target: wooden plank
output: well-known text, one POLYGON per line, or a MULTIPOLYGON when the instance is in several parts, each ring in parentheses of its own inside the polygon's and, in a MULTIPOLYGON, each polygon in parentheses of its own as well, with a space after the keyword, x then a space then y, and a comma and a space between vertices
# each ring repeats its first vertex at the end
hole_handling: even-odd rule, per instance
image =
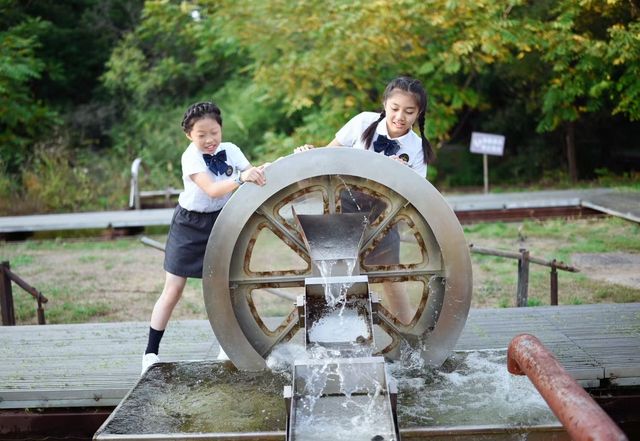
POLYGON ((582 202, 583 206, 593 209, 634 222, 640 223, 640 193, 632 191, 618 191, 605 194, 595 194, 586 196, 582 202))
MULTIPOLYGON (((122 323, 94 323, 63 325, 0 327, 0 404, 0 408, 98 406, 114 406, 139 378, 141 353, 146 344, 148 322, 126 322, 122 323)), ((456 346, 456 351, 473 351, 481 349, 505 350, 512 337, 524 332, 532 333, 542 340, 571 374, 585 386, 598 386, 601 379, 610 379, 615 385, 640 385, 640 330, 639 324, 640 303, 617 305, 595 305, 471 310, 466 325, 456 346)), ((187 320, 171 322, 161 345, 162 361, 215 359, 219 349, 208 320, 187 320)))
MULTIPOLYGON (((640 192, 619 192, 609 189, 587 189, 585 190, 566 190, 533 192, 460 195, 448 195, 444 196, 449 206, 457 212, 484 210, 502 210, 541 207, 588 206, 601 211, 610 210, 604 205, 620 198, 630 201, 626 209, 613 209, 612 213, 638 222, 640 206, 640 192)), ((169 225, 173 212, 173 208, 161 209, 130 210, 74 213, 0 217, 0 233, 9 233, 87 229, 124 228, 163 225, 169 225)), ((620 207, 625 206, 617 202, 620 207)), ((162 196, 166 191, 161 191, 162 196)))
POLYGON ((0 233, 30 232, 43 231, 56 231, 86 229, 124 228, 163 225, 169 225, 174 209, 154 209, 119 211, 89 212, 79 213, 0 217, 0 233))

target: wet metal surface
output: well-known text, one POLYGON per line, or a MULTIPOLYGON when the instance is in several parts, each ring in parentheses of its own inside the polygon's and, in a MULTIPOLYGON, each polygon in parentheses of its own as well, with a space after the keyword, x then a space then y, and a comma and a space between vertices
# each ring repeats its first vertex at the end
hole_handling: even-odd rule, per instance
POLYGON ((141 378, 95 436, 100 440, 102 435, 130 435, 134 440, 136 436, 148 434, 161 434, 165 435, 186 433, 269 432, 285 429, 286 411, 282 398, 282 390, 289 382, 288 377, 268 371, 252 373, 238 371, 228 363, 214 362, 179 362, 154 364, 141 378))
MULTIPOLYGON (((325 261, 350 260, 354 261, 358 258, 360 247, 368 216, 364 214, 326 214, 324 215, 300 215, 296 216, 311 259, 316 265, 320 262, 325 261)), ((353 275, 351 274, 335 274, 331 275, 353 275)))
MULTIPOLYGON (((156 365, 146 373, 96 434, 95 440, 170 440, 271 439, 284 440, 286 408, 282 395, 285 386, 293 384, 288 374, 255 374, 239 372, 218 362, 176 362, 156 365)), ((391 363, 389 370, 398 385, 398 420, 402 439, 429 440, 435 439, 458 440, 570 440, 535 389, 525 377, 510 376, 506 370, 506 357, 504 352, 477 352, 456 354, 438 370, 425 369, 406 363, 391 363)), ((353 369, 350 375, 361 379, 362 384, 348 381, 354 394, 371 386, 375 379, 385 374, 381 364, 369 364, 371 375, 359 375, 360 369, 353 369)), ((336 376, 328 382, 324 390, 328 397, 336 397, 335 392, 342 387, 341 380, 336 376)), ((300 375, 299 389, 305 389, 305 375, 300 375)), ((332 411, 321 406, 318 411, 332 411)), ((331 435, 323 439, 337 439, 331 435)))

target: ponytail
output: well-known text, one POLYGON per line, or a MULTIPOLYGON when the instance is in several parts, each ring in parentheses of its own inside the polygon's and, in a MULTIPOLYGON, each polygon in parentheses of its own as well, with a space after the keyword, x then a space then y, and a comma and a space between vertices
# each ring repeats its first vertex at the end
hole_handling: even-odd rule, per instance
POLYGON ((435 154, 431 144, 424 133, 426 121, 425 112, 421 112, 418 119, 418 123, 422 142, 422 147, 424 159, 424 164, 430 164, 435 158, 435 154))
POLYGON ((361 137, 361 141, 365 144, 365 149, 369 149, 373 140, 373 137, 378 124, 385 118, 386 114, 385 110, 383 109, 378 119, 368 126, 362 134, 361 137))

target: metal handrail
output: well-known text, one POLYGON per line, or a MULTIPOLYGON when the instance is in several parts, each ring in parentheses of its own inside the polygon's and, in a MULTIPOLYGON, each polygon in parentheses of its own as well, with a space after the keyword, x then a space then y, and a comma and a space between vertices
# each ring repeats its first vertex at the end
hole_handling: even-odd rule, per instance
POLYGON ((508 371, 515 375, 526 375, 531 381, 568 432, 569 436, 575 441, 626 441, 627 437, 614 422, 595 401, 566 371, 553 355, 535 336, 528 334, 520 334, 512 339, 508 347, 507 362, 508 371))
POLYGON ((13 302, 13 295, 11 283, 12 281, 36 299, 37 303, 37 310, 38 324, 46 324, 43 304, 48 302, 48 299, 39 291, 30 285, 10 270, 10 264, 8 261, 0 262, 0 307, 2 311, 2 325, 15 325, 15 316, 13 302))
POLYGON ((528 298, 529 263, 533 263, 551 268, 550 275, 550 305, 558 305, 558 269, 570 272, 581 272, 578 268, 566 264, 555 259, 548 261, 530 256, 530 252, 527 249, 521 248, 518 253, 479 247, 469 244, 470 252, 477 254, 516 259, 518 260, 518 274, 517 297, 516 302, 518 307, 527 306, 528 298))
POLYGON ((140 168, 142 164, 142 159, 139 157, 134 159, 131 166, 131 176, 129 202, 129 208, 132 209, 138 210, 142 208, 142 198, 154 198, 164 196, 165 204, 167 208, 170 204, 170 200, 172 196, 180 195, 181 190, 169 186, 162 190, 140 191, 140 168))
POLYGON ((139 183, 138 179, 139 175, 139 170, 141 163, 142 159, 139 157, 134 159, 131 166, 131 184, 129 202, 129 207, 138 210, 141 208, 140 200, 139 183))

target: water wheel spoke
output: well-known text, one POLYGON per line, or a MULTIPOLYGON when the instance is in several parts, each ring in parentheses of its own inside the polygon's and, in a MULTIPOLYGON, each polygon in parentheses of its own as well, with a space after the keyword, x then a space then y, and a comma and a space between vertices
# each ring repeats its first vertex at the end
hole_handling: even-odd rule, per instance
POLYGON ((275 332, 268 339, 268 345, 265 345, 261 353, 264 358, 279 344, 290 340, 299 329, 299 319, 297 310, 293 310, 281 324, 275 332))
POLYGON ((263 356, 269 353, 278 342, 285 341, 293 335, 298 326, 298 316, 297 309, 294 307, 275 329, 270 329, 267 322, 270 322, 269 317, 262 317, 258 312, 252 296, 253 291, 252 287, 238 287, 233 293, 234 309, 244 334, 250 338, 253 343, 255 349, 263 356))
POLYGON ((403 204, 394 204, 388 214, 382 218, 378 225, 371 229, 371 230, 366 236, 363 240, 361 245, 360 252, 362 252, 368 248, 378 236, 386 230, 388 226, 393 225, 393 221, 403 208, 405 208, 408 203, 406 200, 403 204))
POLYGON ((382 305, 379 305, 377 313, 380 320, 384 325, 384 329, 388 329, 388 333, 393 337, 393 335, 399 338, 405 338, 406 335, 409 334, 412 328, 412 324, 406 325, 396 319, 394 315, 382 305))
POLYGON ((326 193, 326 202, 329 215, 330 214, 335 214, 337 211, 336 196, 336 188, 338 187, 338 183, 336 182, 336 178, 330 175, 322 177, 322 185, 325 189, 326 193))
POLYGON ((420 279, 433 275, 437 275, 442 272, 439 270, 433 269, 423 265, 417 265, 407 268, 400 265, 392 265, 385 269, 378 269, 378 268, 368 271, 363 271, 362 274, 368 276, 370 282, 374 283, 383 280, 395 281, 394 280, 403 280, 401 281, 420 279))
POLYGON ((273 214, 273 212, 264 207, 260 207, 257 211, 261 216, 263 216, 274 232, 281 234, 280 238, 286 243, 287 239, 296 246, 295 251, 302 256, 308 258, 309 254, 304 244, 300 239, 297 232, 290 227, 287 223, 280 222, 273 214))
POLYGON ((311 275, 309 273, 302 274, 290 271, 280 271, 276 272, 267 272, 256 275, 250 275, 242 274, 228 280, 231 287, 238 286, 249 285, 269 287, 277 287, 285 284, 291 286, 304 286, 305 279, 311 275))

